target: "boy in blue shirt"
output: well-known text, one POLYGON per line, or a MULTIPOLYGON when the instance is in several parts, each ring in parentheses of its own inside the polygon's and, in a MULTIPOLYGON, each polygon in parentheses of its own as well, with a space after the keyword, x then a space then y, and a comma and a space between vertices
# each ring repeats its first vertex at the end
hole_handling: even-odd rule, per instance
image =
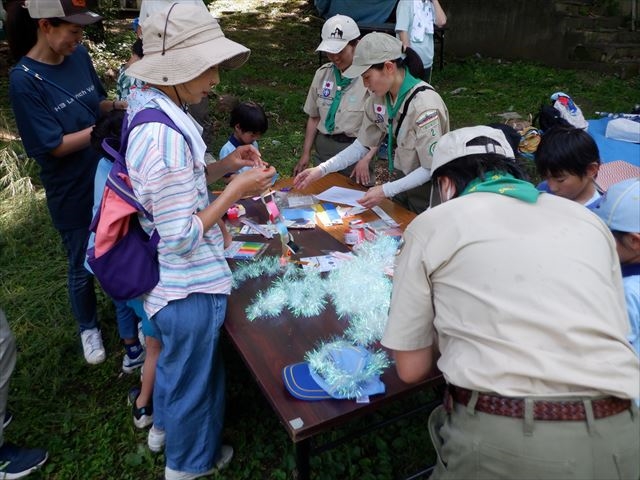
POLYGON ((609 227, 616 241, 616 247, 621 264, 622 275, 628 314, 631 325, 629 340, 640 357, 640 177, 623 181, 611 186, 603 196, 599 205, 594 211, 609 227))
POLYGON ((599 201, 601 194, 595 181, 601 161, 597 145, 593 138, 586 132, 579 128, 556 126, 545 131, 535 154, 535 163, 537 171, 545 180, 538 185, 539 190, 554 194, 582 204, 591 209, 595 208, 599 201))
MULTIPOLYGON (((241 102, 236 105, 231 112, 230 119, 230 125, 233 131, 228 140, 222 147, 219 154, 219 159, 225 158, 239 146, 244 145, 253 145, 256 149, 260 149, 257 142, 268 129, 268 121, 265 112, 261 106, 253 102, 241 102)), ((227 178, 232 176, 228 173, 227 178)), ((235 173, 240 173, 243 169, 235 173)))

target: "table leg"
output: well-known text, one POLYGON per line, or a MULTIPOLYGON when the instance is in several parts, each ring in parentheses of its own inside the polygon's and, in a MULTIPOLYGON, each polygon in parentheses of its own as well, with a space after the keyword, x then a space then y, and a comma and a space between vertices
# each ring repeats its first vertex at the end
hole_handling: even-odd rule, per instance
POLYGON ((296 470, 294 473, 294 479, 299 480, 309 480, 310 476, 310 459, 311 439, 305 439, 295 444, 296 462, 296 470))

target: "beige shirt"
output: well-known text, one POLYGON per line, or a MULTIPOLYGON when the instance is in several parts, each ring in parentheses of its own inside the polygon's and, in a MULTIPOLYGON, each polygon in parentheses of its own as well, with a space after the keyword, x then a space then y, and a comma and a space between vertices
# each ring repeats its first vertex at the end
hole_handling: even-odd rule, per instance
MULTIPOLYGON (((362 124, 365 100, 369 97, 369 91, 365 88, 361 77, 356 77, 343 91, 339 106, 335 116, 335 127, 331 134, 343 134, 355 138, 362 124)), ((316 72, 308 93, 304 108, 304 112, 311 117, 321 117, 317 129, 321 134, 329 134, 324 124, 336 93, 337 87, 332 63, 328 63, 321 66, 316 72)))
POLYGON ((609 231, 596 215, 577 203, 549 194, 541 194, 536 205, 492 193, 473 193, 447 202, 421 214, 410 224, 404 234, 405 244, 397 261, 390 312, 382 344, 393 350, 406 351, 424 348, 433 344, 437 336, 441 355, 437 365, 448 382, 457 386, 509 396, 585 396, 612 395, 623 398, 640 398, 640 368, 638 359, 625 337, 629 330, 620 269, 614 241, 609 231))
MULTIPOLYGON (((449 117, 447 108, 439 94, 433 90, 428 89, 420 92, 410 101, 408 110, 397 136, 394 140, 395 153, 394 158, 394 167, 400 170, 406 175, 420 166, 430 170, 432 162, 433 151, 438 140, 443 134, 449 132, 449 117)), ((385 98, 372 95, 365 105, 365 118, 358 135, 358 139, 365 147, 376 148, 387 137, 388 127, 388 115, 385 98)), ((411 94, 409 93, 402 104, 393 120, 393 136, 406 103, 411 94)), ((410 92, 426 83, 420 82, 410 92)))

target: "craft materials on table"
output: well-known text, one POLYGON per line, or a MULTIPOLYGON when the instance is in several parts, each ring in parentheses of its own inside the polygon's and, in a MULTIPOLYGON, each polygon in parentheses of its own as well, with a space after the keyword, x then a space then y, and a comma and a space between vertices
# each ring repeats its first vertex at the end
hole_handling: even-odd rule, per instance
POLYGON ((285 220, 285 223, 288 228, 300 229, 315 228, 316 224, 316 211, 311 207, 306 208, 285 208, 280 211, 285 220))
POLYGON ((232 241, 230 246, 224 250, 224 254, 225 258, 240 260, 252 260, 258 257, 266 249, 267 245, 266 243, 245 241, 232 241))
POLYGON ((334 186, 314 196, 319 200, 340 204, 350 205, 356 207, 361 205, 357 202, 365 195, 366 192, 360 190, 350 189, 347 188, 334 186))
POLYGON ((316 270, 321 273, 330 271, 340 267, 344 262, 353 259, 353 253, 346 253, 344 258, 331 254, 309 257, 300 258, 298 263, 302 268, 304 270, 316 270))
POLYGON ((327 227, 335 225, 343 225, 342 217, 335 204, 324 202, 320 204, 314 204, 313 207, 319 222, 323 224, 322 225, 327 227))
POLYGON ((398 227, 399 225, 398 223, 379 206, 375 206, 371 208, 383 221, 389 225, 394 227, 398 227))
POLYGON ((274 192, 268 192, 260 196, 260 198, 266 209, 269 216, 269 221, 276 226, 281 239, 282 247, 282 252, 280 260, 282 264, 286 263, 287 259, 291 254, 295 254, 299 249, 288 230, 283 217, 275 201, 275 197, 274 192))
POLYGON ((250 234, 254 232, 263 236, 269 239, 273 238, 274 233, 273 232, 269 225, 264 226, 260 225, 249 219, 244 217, 239 220, 246 226, 248 231, 244 231, 244 229, 239 232, 242 234, 250 234))

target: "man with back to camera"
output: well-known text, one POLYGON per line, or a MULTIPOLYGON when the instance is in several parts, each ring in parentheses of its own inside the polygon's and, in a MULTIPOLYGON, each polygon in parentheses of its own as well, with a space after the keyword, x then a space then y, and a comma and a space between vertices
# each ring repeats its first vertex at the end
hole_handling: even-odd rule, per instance
POLYGON ((443 203, 419 215, 404 232, 405 242, 396 266, 389 319, 382 343, 393 351, 399 378, 410 383, 422 381, 433 369, 436 349, 441 353, 436 363, 449 385, 445 402, 429 417, 429 432, 439 458, 432 478, 531 478, 560 479, 640 478, 640 440, 637 404, 629 399, 639 398, 640 370, 637 357, 625 337, 629 331, 620 270, 613 237, 599 218, 577 203, 535 190, 513 160, 513 152, 502 132, 490 127, 467 127, 443 135, 435 149, 433 164, 434 192, 443 203))

